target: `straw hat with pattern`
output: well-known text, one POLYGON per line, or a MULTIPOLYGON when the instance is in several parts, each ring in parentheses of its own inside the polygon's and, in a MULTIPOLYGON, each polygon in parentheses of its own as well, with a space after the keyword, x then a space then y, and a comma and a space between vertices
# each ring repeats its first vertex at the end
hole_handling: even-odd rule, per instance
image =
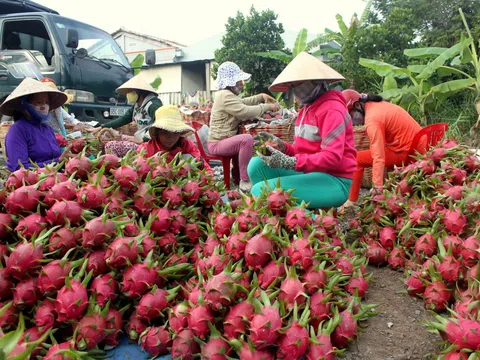
POLYGON ((302 52, 293 59, 277 77, 269 88, 271 91, 280 92, 286 92, 294 83, 311 80, 324 80, 330 82, 340 81, 345 79, 343 76, 320 60, 306 52, 302 52))
POLYGON ((179 110, 176 106, 167 105, 159 108, 155 113, 155 121, 149 129, 150 135, 153 140, 154 136, 155 138, 154 129, 160 129, 175 133, 185 134, 190 132, 194 132, 194 129, 183 122, 179 110))
MULTIPOLYGON (((52 79, 48 78, 42 78, 41 82, 53 89, 58 90, 58 89, 55 83, 52 79)), ((67 101, 62 105, 65 105, 70 104, 73 100, 73 95, 65 93, 67 96, 67 101)))
POLYGON ((148 91, 152 93, 157 94, 155 90, 144 78, 139 75, 137 75, 123 84, 118 88, 116 90, 117 93, 121 94, 126 96, 128 93, 137 90, 141 90, 148 91))
POLYGON ((50 108, 55 109, 63 105, 67 100, 67 95, 56 89, 54 89, 42 82, 29 78, 25 78, 6 99, 0 107, 0 112, 6 115, 13 116, 16 110, 20 110, 20 101, 22 97, 39 93, 48 93, 49 97, 49 104, 50 108))

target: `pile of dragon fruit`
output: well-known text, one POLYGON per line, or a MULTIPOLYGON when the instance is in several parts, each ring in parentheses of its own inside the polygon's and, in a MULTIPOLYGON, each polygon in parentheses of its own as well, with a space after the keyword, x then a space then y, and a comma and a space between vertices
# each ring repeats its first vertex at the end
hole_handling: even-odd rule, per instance
POLYGON ((364 246, 369 265, 387 265, 396 270, 404 271, 406 278, 405 283, 409 294, 424 300, 425 308, 433 311, 439 322, 425 324, 433 331, 438 332, 446 344, 443 353, 438 355, 438 359, 468 359, 471 354, 480 350, 480 322, 478 302, 480 298, 480 234, 480 161, 471 151, 451 140, 446 140, 413 163, 405 167, 395 169, 389 176, 382 193, 370 194, 361 205, 358 217, 350 222, 353 233, 359 237, 364 246))
POLYGON ((368 288, 367 261, 361 250, 348 247, 336 218, 327 213, 310 213, 303 204, 297 205, 290 192, 275 188, 254 198, 231 191, 227 193, 231 202, 223 202, 220 195, 222 190, 207 171, 199 169, 199 163, 176 156, 170 163, 163 154, 146 160, 142 155, 128 154, 123 160, 107 154, 90 161, 84 151, 67 161, 61 173, 60 165, 30 170, 22 169, 10 174, 0 198, 0 347, 7 358, 77 359, 102 357, 125 336, 152 356, 171 354, 174 359, 301 359, 335 359, 357 335, 363 320, 373 315, 374 305, 362 304, 368 288))

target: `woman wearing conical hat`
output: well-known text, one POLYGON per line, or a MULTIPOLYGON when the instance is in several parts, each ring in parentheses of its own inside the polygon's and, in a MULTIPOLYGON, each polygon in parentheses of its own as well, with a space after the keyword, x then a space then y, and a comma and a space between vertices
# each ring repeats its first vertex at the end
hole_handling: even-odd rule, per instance
POLYGON ((71 155, 69 148, 62 153, 53 130, 47 123, 50 118, 50 109, 55 109, 63 105, 67 99, 67 95, 40 82, 30 78, 26 78, 20 84, 7 98, 0 107, 0 113, 14 117, 15 121, 7 133, 5 142, 7 161, 7 168, 12 171, 18 170, 22 166, 26 168, 35 167, 31 162, 41 167, 54 162, 58 162, 71 155))
POLYGON ((345 79, 341 75, 321 61, 303 51, 283 70, 270 87, 270 91, 283 92, 292 89, 294 95, 299 99, 303 106, 297 117, 293 144, 289 144, 268 133, 260 133, 255 139, 258 143, 269 140, 275 144, 275 148, 268 145, 269 155, 259 154, 249 162, 248 172, 253 184, 252 193, 258 196, 263 188, 275 188, 279 179, 281 188, 294 190, 293 195, 301 201, 309 203, 309 208, 327 208, 340 206, 347 201, 352 182, 353 174, 356 170, 356 152, 354 146, 353 126, 347 108, 345 99, 341 92, 327 89, 329 83, 345 79))
POLYGON ((137 150, 138 153, 144 151, 146 157, 151 157, 160 153, 168 153, 166 160, 171 162, 178 153, 181 153, 183 158, 192 158, 201 163, 200 168, 205 169, 213 176, 213 172, 207 161, 202 158, 200 152, 195 143, 190 140, 186 137, 195 130, 183 122, 179 110, 176 106, 168 106, 164 106, 158 109, 155 114, 155 121, 149 129, 151 140, 140 145, 137 150))
POLYGON ((125 155, 128 150, 132 150, 136 148, 135 144, 140 144, 150 139, 149 132, 149 127, 153 124, 156 110, 162 106, 162 102, 158 97, 157 93, 150 84, 139 75, 137 75, 119 87, 116 91, 121 94, 126 96, 129 104, 133 105, 123 116, 104 124, 97 128, 90 130, 86 130, 94 134, 104 128, 109 128, 116 129, 128 124, 135 122, 138 129, 134 136, 130 136, 122 135, 122 142, 110 142, 106 144, 106 149, 121 157, 125 155))

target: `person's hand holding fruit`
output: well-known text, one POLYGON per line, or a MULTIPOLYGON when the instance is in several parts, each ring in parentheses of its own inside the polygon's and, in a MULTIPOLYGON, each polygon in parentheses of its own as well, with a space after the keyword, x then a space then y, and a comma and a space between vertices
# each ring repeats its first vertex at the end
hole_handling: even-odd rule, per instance
POLYGON ((257 148, 260 153, 268 155, 267 151, 267 146, 270 146, 278 150, 283 153, 285 152, 286 146, 284 141, 270 133, 266 132, 261 132, 254 137, 254 147, 257 148))

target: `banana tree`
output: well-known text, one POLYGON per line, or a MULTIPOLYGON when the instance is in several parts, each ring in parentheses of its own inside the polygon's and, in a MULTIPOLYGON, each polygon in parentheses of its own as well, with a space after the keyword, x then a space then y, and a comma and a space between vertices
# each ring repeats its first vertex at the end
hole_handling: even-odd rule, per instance
MULTIPOLYGON (((131 62, 130 64, 131 66, 134 70, 134 75, 138 75, 141 71, 141 68, 145 60, 143 55, 142 54, 138 54, 131 62)), ((160 76, 157 76, 154 81, 149 84, 156 90, 161 86, 162 80, 160 76)))

